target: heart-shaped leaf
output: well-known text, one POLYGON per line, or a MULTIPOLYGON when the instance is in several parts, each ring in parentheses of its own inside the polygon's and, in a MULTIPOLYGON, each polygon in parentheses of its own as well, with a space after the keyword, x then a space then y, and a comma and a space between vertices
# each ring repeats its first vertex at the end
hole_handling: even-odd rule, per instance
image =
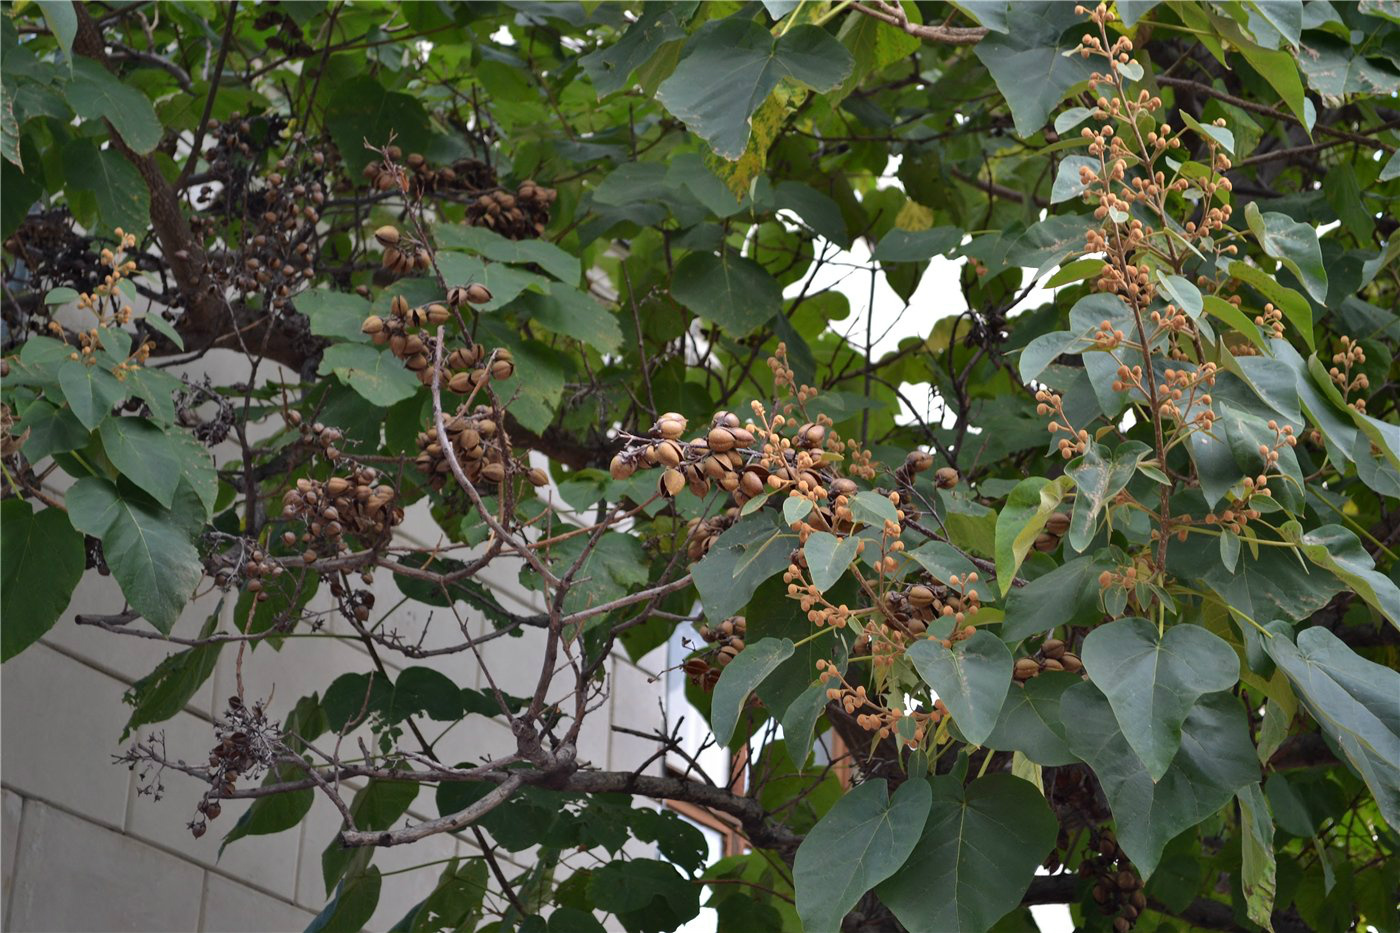
POLYGON ((1239 658, 1226 642, 1202 627, 1190 624, 1175 624, 1159 638, 1157 625, 1144 618, 1128 617, 1095 628, 1083 642, 1080 654, 1090 678, 1105 694, 1128 742, 1156 781, 1166 772, 1180 743, 1182 724, 1201 695, 1227 689, 1239 679, 1239 658))
POLYGON ((717 742, 722 746, 728 745, 733 736, 743 708, 754 689, 795 652, 792 640, 766 638, 745 647, 725 668, 714 688, 711 710, 711 724, 717 742))
POLYGON ((823 593, 837 582, 855 558, 861 539, 855 535, 839 538, 827 532, 815 532, 809 536, 803 548, 813 585, 823 593))
POLYGON ((1011 682, 1014 662, 1009 650, 997 637, 985 630, 979 630, 971 637, 946 649, 938 639, 923 639, 910 646, 907 653, 919 674, 937 693, 949 710, 967 741, 975 745, 982 745, 994 729, 1011 682))

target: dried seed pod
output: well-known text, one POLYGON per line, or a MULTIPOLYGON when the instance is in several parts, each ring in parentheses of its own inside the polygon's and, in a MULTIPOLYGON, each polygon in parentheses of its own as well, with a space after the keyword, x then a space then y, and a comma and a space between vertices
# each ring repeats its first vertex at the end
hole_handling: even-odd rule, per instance
POLYGON ((764 489, 764 482, 761 476, 755 471, 747 471, 741 476, 739 489, 747 496, 751 498, 761 495, 764 489))
POLYGON ((674 412, 670 412, 662 415, 655 424, 653 432, 664 438, 673 440, 678 439, 684 434, 688 423, 684 417, 674 412))
POLYGON ((1064 670, 1073 673, 1078 673, 1083 671, 1083 663, 1077 655, 1067 652, 1058 659, 1064 670))
POLYGON ((916 450, 910 452, 906 457, 905 466, 911 474, 923 472, 932 467, 933 463, 933 459, 931 455, 923 451, 916 450))
POLYGON ((1015 663, 1013 676, 1015 680, 1024 681, 1029 679, 1038 675, 1040 671, 1040 666, 1034 659, 1026 658, 1020 658, 1015 663))
POLYGON ((798 430, 796 439, 799 445, 806 448, 816 448, 822 444, 826 436, 826 427, 819 423, 808 423, 801 426, 798 430))
POLYGON ((449 379, 448 384, 449 390, 455 393, 464 395, 469 393, 473 386, 470 372, 457 372, 449 379))
POLYGON ((492 483, 499 483, 505 479, 505 466, 499 462, 491 462, 482 467, 481 474, 482 478, 492 483))
POLYGON ((932 604, 934 600, 934 593, 929 587, 921 585, 914 585, 908 592, 908 598, 910 603, 916 607, 921 608, 932 604))
POLYGON ((1048 532, 1042 532, 1034 539, 1033 546, 1037 551, 1046 552, 1052 552, 1058 547, 1060 539, 1057 535, 1052 534, 1048 532))
POLYGON ((1060 671, 1064 671, 1064 667, 1059 660, 1048 658, 1043 661, 1042 666, 1042 670, 1060 671))
POLYGON ((498 381, 502 381, 510 378, 514 373, 514 361, 507 356, 503 358, 499 357, 491 363, 490 374, 492 378, 498 381))
POLYGON ((673 497, 679 493, 686 485, 685 476, 678 470, 673 467, 665 470, 662 475, 660 483, 660 490, 664 496, 673 497))
POLYGON ((1045 527, 1046 531, 1053 535, 1062 537, 1068 530, 1070 526, 1070 516, 1062 512, 1056 512, 1051 514, 1047 520, 1045 527))
POLYGON ((1066 651, 1065 643, 1059 639, 1047 638, 1042 644, 1041 650, 1045 657, 1058 659, 1062 657, 1066 651))
POLYGON ((736 440, 729 429, 722 427, 715 427, 710 430, 706 439, 709 449, 722 453, 733 449, 736 445, 736 440))
POLYGON ((361 332, 372 336, 379 334, 384 328, 384 322, 379 316, 371 315, 364 320, 361 328, 361 332))
POLYGON ((399 318, 406 316, 409 310, 409 304, 406 298, 402 295, 395 295, 391 301, 390 309, 394 317, 399 318))
POLYGON ((448 308, 441 304, 433 303, 427 308, 428 323, 433 326, 438 326, 446 324, 450 319, 450 312, 448 308))
POLYGON ((397 246, 400 240, 400 233, 397 228, 391 225, 385 225, 378 228, 375 232, 374 236, 381 246, 388 248, 397 246))
POLYGON ((482 304, 490 302, 493 296, 490 290, 485 286, 479 283, 472 283, 466 287, 465 292, 467 301, 472 304, 482 304))
POLYGON ((548 484, 549 480, 547 473, 543 470, 539 468, 533 468, 527 472, 527 477, 531 484, 536 487, 542 487, 548 484))
POLYGON ((953 467, 943 467, 936 471, 935 476, 935 483, 938 488, 943 489, 951 489, 957 486, 959 479, 959 474, 953 467))
POLYGON ((468 296, 467 289, 461 286, 454 286, 447 291, 447 301, 450 306, 454 308, 459 308, 464 304, 468 303, 468 296))
POLYGON ((678 467, 682 459, 683 453, 681 446, 674 440, 667 439, 654 446, 655 454, 657 461, 666 467, 678 467))

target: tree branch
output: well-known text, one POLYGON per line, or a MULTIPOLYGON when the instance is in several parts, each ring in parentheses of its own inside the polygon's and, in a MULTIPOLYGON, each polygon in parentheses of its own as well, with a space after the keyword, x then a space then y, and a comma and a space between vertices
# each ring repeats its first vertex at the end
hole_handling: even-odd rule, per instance
POLYGON ((855 1, 851 7, 863 14, 900 29, 908 34, 930 43, 950 45, 975 45, 985 37, 988 31, 985 27, 952 27, 944 25, 932 26, 911 23, 899 3, 890 3, 883 0, 873 0, 870 6, 855 1))

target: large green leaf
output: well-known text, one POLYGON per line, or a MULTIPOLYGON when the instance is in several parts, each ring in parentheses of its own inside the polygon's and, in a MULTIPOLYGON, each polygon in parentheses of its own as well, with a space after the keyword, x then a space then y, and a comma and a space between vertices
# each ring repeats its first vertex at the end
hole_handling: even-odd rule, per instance
POLYGON ((1002 628, 1002 639, 1013 641, 1050 630, 1058 626, 1087 622, 1102 616, 1098 579, 1103 570, 1110 568, 1113 562, 1106 557, 1085 555, 1071 560, 1021 587, 1013 589, 1007 599, 1002 628))
POLYGON ((359 933, 373 914, 379 902, 382 878, 378 867, 371 865, 341 882, 332 899, 306 928, 306 933, 359 933))
POLYGON ((745 647, 725 668, 714 688, 711 710, 711 724, 717 743, 726 747, 732 739, 743 709, 752 693, 759 684, 794 653, 794 644, 788 639, 764 638, 745 647))
POLYGON ((982 745, 995 728, 1012 679, 1013 659, 1005 644, 987 630, 979 630, 970 638, 953 644, 952 649, 944 648, 940 640, 931 638, 919 640, 909 647, 907 654, 921 677, 932 687, 948 708, 967 741, 975 745, 982 745))
POLYGON ((833 806, 804 839, 797 851, 793 871, 797 908, 806 933, 837 933, 844 917, 867 891, 896 873, 919 843, 932 803, 932 790, 926 781, 906 781, 889 798, 885 779, 874 779, 856 786, 833 806))
POLYGON ((641 8, 637 19, 617 41, 580 58, 580 63, 591 79, 599 99, 624 88, 633 72, 645 64, 669 45, 678 43, 686 38, 684 26, 698 5, 696 0, 686 2, 646 5, 641 8))
POLYGON ((27 459, 32 463, 37 463, 42 459, 53 454, 78 449, 86 445, 90 438, 90 431, 77 418, 69 408, 60 408, 41 399, 31 403, 25 408, 23 416, 13 430, 13 435, 22 436, 28 431, 28 437, 22 448, 27 459))
MULTIPOLYGON (((1306 298, 1297 291, 1282 284, 1264 271, 1241 260, 1233 260, 1228 267, 1231 276, 1247 284, 1260 293, 1266 301, 1273 303, 1297 329, 1310 348, 1314 346, 1312 310, 1306 298)), ((1274 350, 1280 359, 1285 357, 1274 350)))
POLYGON ((1297 541, 1302 552, 1313 562, 1337 575, 1395 626, 1400 629, 1400 587, 1386 575, 1375 569, 1374 560, 1353 532, 1341 525, 1325 525, 1301 534, 1301 527, 1295 522, 1289 522, 1282 528, 1292 539, 1297 541))
POLYGON ((1240 810, 1241 864, 1241 883, 1249 918, 1267 929, 1272 929, 1272 917, 1276 888, 1276 863, 1274 847, 1274 825, 1267 799, 1260 785, 1256 783, 1248 786, 1237 794, 1240 810))
POLYGON ((1094 628, 1084 640, 1080 653, 1090 678, 1106 696, 1129 745, 1145 765, 1153 781, 1163 778, 1180 744, 1182 724, 1201 695, 1227 689, 1239 679, 1239 658, 1227 643, 1201 626, 1185 623, 1170 626, 1160 638, 1157 626, 1145 618, 1129 617, 1094 628))
POLYGON ((813 584, 819 592, 824 592, 836 583, 849 567, 855 556, 862 539, 855 535, 839 538, 827 532, 815 532, 809 536, 802 548, 813 584))
POLYGON ((1011 110, 1017 134, 1023 138, 1031 137, 1044 125, 1051 111, 1076 84, 1087 81, 1094 67, 1080 56, 1064 54, 1078 43, 1078 35, 1065 37, 1066 31, 1083 25, 1083 19, 1074 12, 1073 4, 1054 2, 1018 2, 1006 7, 1006 32, 991 32, 974 47, 975 54, 991 74, 1011 110))
POLYGON ((726 251, 722 256, 706 253, 691 253, 677 265, 671 284, 671 292, 676 301, 697 315, 721 326, 732 337, 743 337, 780 312, 782 299, 781 286, 761 265, 726 251))
POLYGON ((108 237, 118 226, 126 231, 141 230, 149 223, 150 211, 149 191, 137 169, 113 149, 98 150, 92 143, 85 140, 67 146, 63 153, 63 164, 68 186, 74 190, 91 192, 97 204, 99 222, 108 237))
POLYGON ((1069 465, 1065 471, 1076 483, 1076 492, 1068 540, 1075 551, 1083 552, 1091 542, 1096 530, 1098 517, 1112 499, 1125 488, 1136 472, 1137 465, 1152 449, 1141 441, 1125 441, 1109 457, 1107 450, 1097 444, 1090 444, 1084 455, 1069 465))
POLYGON ((175 493, 181 479, 182 459, 171 436, 163 429, 142 418, 107 418, 100 424, 99 433, 107 456, 122 474, 168 509, 172 506, 175 493))
POLYGON ((518 264, 534 264, 561 281, 570 285, 578 285, 581 275, 579 259, 548 240, 538 239, 510 240, 487 228, 467 225, 438 225, 434 232, 436 244, 440 249, 472 251, 491 261, 518 264))
POLYGON ((692 37, 675 72, 658 87, 657 98, 694 133, 707 141, 717 154, 734 161, 744 154, 750 134, 750 118, 783 79, 792 79, 824 92, 837 87, 852 70, 853 60, 847 49, 819 27, 801 24, 776 38, 755 21, 735 15, 706 25, 692 37))
POLYGON ((86 566, 83 536, 74 530, 62 509, 46 508, 35 513, 28 502, 14 497, 0 502, 0 661, 6 661, 18 654, 48 631, 67 607, 86 566))
POLYGON ((367 163, 378 158, 365 145, 385 145, 392 133, 404 152, 422 152, 431 143, 431 131, 426 113, 417 97, 400 91, 390 91, 371 75, 362 72, 336 86, 325 107, 324 122, 350 170, 356 177, 367 163))
POLYGON ((150 100, 142 93, 126 84, 91 59, 79 57, 72 62, 73 75, 64 89, 66 99, 77 115, 86 120, 107 119, 130 147, 143 155, 153 150, 160 141, 163 131, 150 100))
MULTIPOLYGON (((224 641, 196 646, 168 656, 149 674, 139 680, 128 690, 122 699, 134 709, 123 730, 122 741, 142 725, 164 722, 179 713, 212 674, 224 641)), ((201 629, 200 637, 206 638, 215 633, 222 607, 222 601, 201 629)))
POLYGON ((159 630, 169 634, 203 573, 199 555, 186 534, 186 520, 141 498, 139 493, 122 491, 105 479, 89 477, 77 481, 65 497, 71 521, 78 530, 101 539, 105 558, 129 603, 159 630))
POLYGON ((1298 634, 1296 644, 1287 636, 1287 626, 1276 624, 1270 626, 1275 636, 1264 640, 1264 647, 1292 683, 1299 696, 1322 728, 1367 782, 1385 819, 1393 826, 1400 826, 1400 693, 1400 672, 1360 657, 1325 627, 1311 627, 1298 634))
POLYGON ((418 379, 388 350, 368 344, 334 344, 325 351, 318 372, 322 375, 333 373, 343 382, 368 401, 377 406, 387 408, 415 394, 420 386, 418 379))
POLYGON ((1298 279, 1313 299, 1320 303, 1326 303, 1328 284, 1327 270, 1323 260, 1317 232, 1313 226, 1297 221, 1289 215, 1278 212, 1262 212, 1252 200, 1246 207, 1245 213, 1248 224, 1265 253, 1283 263, 1298 279))
POLYGON ((1241 788, 1258 781, 1259 770, 1240 700, 1224 693, 1211 695, 1198 702, 1183 724, 1180 749, 1160 781, 1154 781, 1122 733, 1108 700, 1092 683, 1084 682, 1065 691, 1060 705, 1072 751, 1090 765, 1101 784, 1115 818, 1118 842, 1146 879, 1157 869, 1165 845, 1178 834, 1211 816, 1241 788))
POLYGON ((656 859, 635 858, 613 861, 594 872, 587 887, 594 907, 616 914, 629 933, 665 933, 680 926, 698 914, 700 888, 682 875, 674 866, 656 859))
POLYGON ((1002 708, 995 728, 983 743, 986 748, 1019 751, 1037 764, 1048 767, 1069 764, 1077 760, 1070 750, 1065 737, 1067 727, 1060 715, 1060 701, 1064 691, 1082 680, 1079 676, 1065 672, 1046 671, 1024 683, 1018 682, 1011 687, 1002 708))
POLYGON ((782 525, 772 510, 762 510, 743 518, 714 541, 705 557, 691 570, 706 616, 715 620, 721 620, 737 613, 745 606, 763 581, 785 570, 798 536, 782 525))
POLYGON ((988 774, 966 786, 948 775, 930 779, 932 805, 920 840, 901 869, 877 889, 880 898, 907 930, 983 933, 1018 905, 1035 875, 1037 867, 1054 846, 1058 824, 1043 795, 1034 785, 1008 774, 988 774))
POLYGON ((529 316, 531 320, 557 333, 578 339, 603 352, 616 352, 622 344, 622 335, 617 316, 591 297, 576 288, 560 283, 552 283, 547 292, 526 291, 513 303, 512 308, 529 316))
POLYGON ((357 294, 320 289, 310 289, 297 295, 293 302, 296 310, 308 318, 311 332, 316 335, 349 342, 364 343, 369 341, 369 336, 361 331, 361 326, 370 313, 371 307, 368 301, 357 294))
POLYGON ((1010 590, 1017 571, 1052 513, 1073 485, 1072 479, 1061 477, 1053 481, 1040 477, 1030 477, 1020 482, 1013 488, 997 518, 995 557, 998 584, 1003 595, 1010 590))
POLYGON ((58 378, 64 396, 73 412, 86 428, 93 429, 110 414, 112 408, 126 398, 126 388, 110 372, 98 365, 88 365, 78 360, 67 360, 58 368, 58 378))

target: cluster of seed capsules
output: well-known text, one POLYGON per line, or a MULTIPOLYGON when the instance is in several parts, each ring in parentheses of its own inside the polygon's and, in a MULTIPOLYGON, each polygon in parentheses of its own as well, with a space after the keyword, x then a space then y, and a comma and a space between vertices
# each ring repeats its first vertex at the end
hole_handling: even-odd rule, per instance
POLYGON ((699 656, 688 659, 684 665, 684 669, 691 682, 707 691, 711 691, 720 677, 722 668, 726 666, 745 648, 746 618, 742 616, 734 616, 720 622, 715 628, 703 624, 698 631, 704 641, 714 646, 705 652, 707 656, 699 656))
MULTIPOLYGON (((478 406, 470 411, 464 404, 445 425, 455 456, 465 475, 474 485, 482 483, 497 485, 503 482, 512 471, 512 465, 501 440, 494 412, 489 406, 478 406)), ((434 429, 419 433, 417 441, 420 452, 414 461, 418 469, 429 477, 429 484, 434 490, 442 491, 451 473, 451 465, 442 447, 438 433, 434 429)), ((517 471, 525 474, 533 486, 540 487, 548 482, 547 474, 542 469, 517 467, 517 471)))
MULTIPOLYGON (((432 384, 432 362, 433 338, 426 329, 446 324, 452 317, 451 309, 469 303, 483 303, 490 300, 491 294, 484 286, 473 284, 449 289, 446 304, 436 302, 414 307, 401 295, 394 296, 390 304, 390 317, 384 318, 372 314, 363 321, 361 329, 375 344, 386 345, 424 385, 432 384)), ((476 346, 469 349, 454 351, 447 361, 448 369, 476 370, 486 358, 484 348, 476 346)), ((508 350, 499 349, 490 363, 489 375, 499 379, 509 378, 514 372, 514 364, 508 350)), ((486 379, 489 370, 483 369, 472 378, 454 381, 450 375, 446 380, 449 389, 464 394, 486 379)))
POLYGON ((1046 638, 1035 656, 1017 659, 1013 671, 1014 680, 1024 682, 1046 671, 1064 671, 1083 674, 1083 664, 1078 655, 1070 651, 1064 641, 1054 638, 1046 638))
POLYGON ((427 271, 431 266, 431 255, 423 245, 409 237, 402 235, 398 229, 391 225, 383 225, 375 231, 375 239, 383 249, 380 266, 394 279, 416 272, 427 271))
POLYGON ((277 727, 268 719, 261 703, 256 703, 250 708, 236 695, 229 698, 225 721, 216 723, 217 744, 210 750, 208 775, 210 786, 196 806, 199 816, 187 825, 193 836, 199 839, 207 830, 207 821, 215 819, 221 814, 220 798, 232 796, 240 776, 259 777, 275 758, 277 727))
POLYGON ((1084 858, 1079 865, 1078 872, 1082 878, 1096 877, 1091 891, 1091 896, 1105 914, 1116 915, 1113 921, 1114 933, 1128 933, 1147 904, 1143 881, 1116 843, 1116 839, 1111 830, 1104 829, 1091 844, 1098 850, 1098 855, 1084 858))
POLYGON ((350 535, 366 545, 384 541, 404 517, 394 487, 380 482, 380 475, 370 467, 360 467, 349 476, 333 476, 325 480, 301 478, 283 496, 283 519, 303 521, 305 529, 300 535, 290 530, 283 533, 283 542, 288 548, 303 547, 302 559, 309 564, 324 556, 334 556, 350 549, 346 537, 350 535))
POLYGON ((370 185, 381 191, 388 191, 398 187, 419 196, 445 191, 477 192, 496 187, 496 175, 489 165, 473 159, 458 160, 450 166, 434 168, 421 153, 409 153, 405 159, 400 147, 390 145, 384 153, 393 164, 392 168, 380 161, 373 161, 365 166, 362 175, 370 185), (395 164, 403 160, 402 166, 395 164))
POLYGON ((543 234, 550 220, 550 206, 557 198, 557 190, 528 179, 520 183, 514 195, 506 191, 487 192, 480 195, 467 209, 466 220, 469 225, 486 227, 512 240, 533 239, 543 234))
POLYGON ((626 480, 639 469, 662 468, 657 490, 666 497, 673 497, 686 488, 701 498, 709 493, 713 483, 729 493, 738 507, 770 490, 795 487, 814 494, 819 490, 838 492, 837 486, 849 485, 850 494, 857 490, 853 481, 835 478, 823 464, 820 449, 826 436, 826 427, 818 422, 801 425, 791 448, 757 451, 753 425, 743 426, 736 414, 724 410, 715 415, 706 434, 683 442, 688 420, 674 411, 662 415, 652 427, 647 438, 637 438, 611 460, 610 471, 613 479, 626 480), (772 467, 781 456, 783 465, 772 467))

